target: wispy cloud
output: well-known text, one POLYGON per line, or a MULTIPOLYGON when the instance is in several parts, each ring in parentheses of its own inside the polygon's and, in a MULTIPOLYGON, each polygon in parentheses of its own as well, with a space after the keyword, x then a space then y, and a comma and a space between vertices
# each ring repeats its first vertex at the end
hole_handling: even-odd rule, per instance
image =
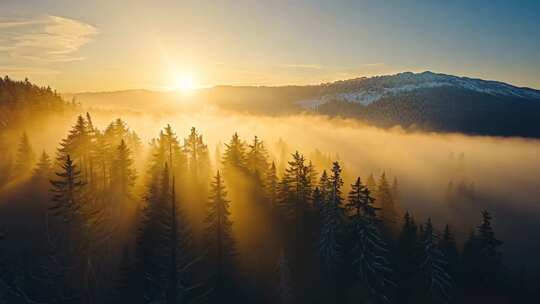
POLYGON ((325 69, 325 67, 321 65, 313 64, 279 64, 278 67, 282 68, 301 69, 320 70, 325 69))
POLYGON ((60 72, 58 71, 53 69, 36 67, 20 66, 11 66, 7 65, 9 66, 0 66, 0 76, 4 74, 14 76, 19 76, 23 77, 33 75, 52 75, 57 74, 60 72))
POLYGON ((380 62, 376 63, 367 63, 361 65, 364 67, 377 67, 384 66, 384 63, 380 62))
POLYGON ((0 18, 0 56, 7 56, 10 62, 44 63, 65 62, 83 60, 84 57, 77 55, 77 51, 84 45, 88 43, 99 33, 98 29, 91 25, 77 20, 61 17, 49 15, 30 19, 16 20, 4 18, 0 18))

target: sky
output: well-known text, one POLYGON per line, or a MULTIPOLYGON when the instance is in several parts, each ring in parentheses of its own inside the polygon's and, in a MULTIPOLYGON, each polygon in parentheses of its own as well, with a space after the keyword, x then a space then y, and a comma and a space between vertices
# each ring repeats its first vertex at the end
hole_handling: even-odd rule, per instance
POLYGON ((188 79, 198 86, 229 85, 262 85, 315 84, 343 79, 411 71, 429 71, 502 81, 517 85, 540 89, 540 0, 509 1, 490 0, 462 1, 338 1, 287 1, 275 0, 195 1, 169 0, 140 1, 0 0, 0 74, 53 87, 61 92, 106 91, 129 89, 169 90, 188 79))

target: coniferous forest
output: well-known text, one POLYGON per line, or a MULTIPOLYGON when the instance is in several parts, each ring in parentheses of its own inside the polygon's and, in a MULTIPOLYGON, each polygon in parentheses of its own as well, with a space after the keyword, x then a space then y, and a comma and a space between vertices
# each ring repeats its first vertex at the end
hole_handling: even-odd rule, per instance
MULTIPOLYGON (((243 138, 236 132, 211 149, 199 129, 176 130, 167 123, 146 143, 123 118, 118 118, 101 128, 94 124, 91 111, 75 114, 83 108, 75 103, 66 103, 59 97, 56 106, 62 108, 72 120, 71 126, 52 150, 47 151, 33 145, 33 137, 25 132, 22 107, 14 90, 3 90, 12 94, 11 101, 2 104, 5 116, 16 121, 1 134, 19 134, 13 142, 2 141, 2 150, 14 152, 2 154, 2 186, 15 194, 2 196, 3 209, 0 246, 0 303, 503 303, 530 302, 538 297, 539 272, 534 269, 517 269, 504 264, 503 239, 498 236, 497 218, 506 216, 482 208, 473 214, 476 224, 470 227, 459 227, 453 222, 436 222, 430 215, 417 217, 414 210, 405 209, 400 177, 357 170, 329 154, 287 150, 283 139, 274 145, 261 137, 243 138)), ((459 208, 458 203, 475 201, 475 184, 462 182, 456 185, 450 182, 443 199, 445 204, 459 208)), ((34 95, 56 96, 50 89, 36 87, 27 82, 14 82, 6 78, 0 84, 17 88, 34 95)), ((44 112, 40 110, 28 110, 27 117, 44 112)))

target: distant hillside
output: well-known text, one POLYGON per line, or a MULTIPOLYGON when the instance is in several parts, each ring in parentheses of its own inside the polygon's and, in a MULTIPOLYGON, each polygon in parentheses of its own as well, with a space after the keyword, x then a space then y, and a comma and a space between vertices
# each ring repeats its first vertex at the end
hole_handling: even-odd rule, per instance
POLYGON ((315 98, 301 100, 297 103, 306 110, 328 115, 358 118, 378 126, 386 127, 399 126, 433 131, 456 132, 471 134, 505 136, 540 137, 540 91, 528 88, 520 88, 505 83, 426 72, 422 73, 403 73, 395 75, 358 79, 328 84, 320 95, 315 98))
POLYGON ((15 81, 6 76, 0 79, 0 130, 8 128, 14 128, 29 119, 35 119, 37 115, 41 115, 48 112, 53 112, 58 113, 72 108, 72 105, 64 101, 60 95, 49 87, 40 87, 33 84, 27 80, 21 81, 15 81))
POLYGON ((360 78, 310 86, 255 87, 245 86, 220 86, 199 90, 192 96, 186 97, 177 92, 158 92, 138 90, 113 92, 70 94, 64 97, 72 98, 86 106, 97 107, 118 107, 128 109, 166 109, 180 105, 187 99, 196 101, 195 105, 210 104, 229 110, 267 115, 279 115, 304 112, 361 119, 366 122, 383 127, 401 126, 407 129, 415 129, 444 132, 460 132, 468 134, 507 136, 540 137, 540 90, 522 88, 499 82, 427 72, 419 73, 406 72, 394 75, 360 78))

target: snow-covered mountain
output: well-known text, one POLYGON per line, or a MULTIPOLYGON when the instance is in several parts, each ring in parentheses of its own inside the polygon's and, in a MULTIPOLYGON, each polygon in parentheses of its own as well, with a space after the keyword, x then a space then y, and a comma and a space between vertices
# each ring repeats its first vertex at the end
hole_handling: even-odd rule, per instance
POLYGON ((422 73, 405 72, 394 75, 372 77, 368 78, 361 78, 336 82, 323 85, 323 89, 321 95, 314 98, 306 99, 298 101, 298 104, 304 108, 311 109, 315 108, 330 101, 341 101, 368 105, 374 102, 387 97, 393 97, 425 90, 444 87, 448 88, 468 90, 474 92, 500 97, 505 97, 536 100, 540 100, 540 91, 528 88, 522 88, 514 86, 501 82, 478 79, 435 73, 427 71, 422 73))

